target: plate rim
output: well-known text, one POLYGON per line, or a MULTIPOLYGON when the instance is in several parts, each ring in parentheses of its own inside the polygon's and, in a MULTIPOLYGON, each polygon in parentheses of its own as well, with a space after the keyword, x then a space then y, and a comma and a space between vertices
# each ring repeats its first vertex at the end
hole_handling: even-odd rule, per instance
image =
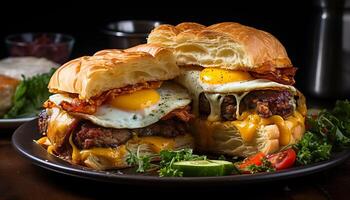
POLYGON ((24 122, 28 122, 37 118, 38 117, 27 117, 23 118, 14 118, 6 119, 0 118, 0 123, 13 123, 24 122))
POLYGON ((6 119, 2 119, 1 117, 0 122, 0 129, 13 129, 17 128, 24 123, 25 123, 37 118, 38 117, 27 117, 25 118, 18 118, 6 119))
MULTIPOLYGON (((145 175, 129 174, 118 174, 113 172, 99 171, 90 169, 82 166, 70 164, 70 163, 47 153, 45 149, 41 149, 46 152, 47 156, 55 161, 61 161, 65 163, 64 165, 47 160, 44 159, 31 154, 24 149, 22 142, 18 141, 22 132, 28 132, 27 128, 36 124, 37 118, 23 124, 18 128, 16 130, 12 136, 12 145, 19 153, 36 165, 51 171, 71 176, 103 182, 107 182, 143 185, 151 183, 164 184, 169 184, 180 183, 184 185, 193 184, 195 183, 208 185, 221 184, 229 185, 253 183, 276 181, 279 180, 299 177, 316 173, 338 165, 350 157, 350 149, 341 151, 343 152, 336 153, 337 157, 324 161, 306 166, 299 166, 289 169, 273 172, 269 172, 254 174, 248 174, 224 176, 202 177, 162 177, 145 175)), ((37 139, 33 137, 31 141, 33 146, 35 144, 32 140, 37 139)))

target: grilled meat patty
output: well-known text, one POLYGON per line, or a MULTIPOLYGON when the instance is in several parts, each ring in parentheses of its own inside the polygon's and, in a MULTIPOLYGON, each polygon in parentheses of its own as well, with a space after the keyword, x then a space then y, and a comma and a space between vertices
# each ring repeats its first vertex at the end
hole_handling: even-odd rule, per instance
POLYGON ((156 123, 146 127, 138 129, 135 129, 135 132, 137 132, 138 136, 160 136, 164 137, 171 138, 188 133, 187 129, 187 125, 184 121, 174 120, 162 120, 156 123))
MULTIPOLYGON (((161 120, 156 123, 149 126, 143 128, 133 129, 121 129, 107 128, 99 126, 87 121, 80 122, 73 132, 73 142, 81 149, 89 149, 95 147, 116 147, 120 145, 125 144, 128 140, 132 138, 133 133, 136 133, 139 137, 148 136, 158 136, 170 138, 174 137, 188 133, 187 128, 188 128, 186 123, 182 121, 175 118, 165 120, 161 120)), ((45 134, 47 130, 49 117, 49 116, 44 109, 39 115, 39 119, 38 124, 40 133, 45 134)))
POLYGON ((267 118, 273 115, 279 115, 285 118, 292 114, 294 110, 294 106, 293 102, 294 98, 292 94, 288 91, 279 91, 267 90, 265 91, 258 91, 252 92, 246 96, 243 100, 245 106, 248 106, 248 109, 255 109, 260 116, 264 118, 267 118))
MULTIPOLYGON (((248 95, 244 97, 240 104, 240 113, 247 110, 255 110, 260 117, 267 118, 273 115, 279 115, 285 118, 292 114, 294 110, 293 99, 293 95, 288 91, 263 90, 265 91, 251 91, 248 95)), ((224 121, 230 120, 231 121, 236 120, 236 107, 237 105, 235 97, 232 95, 224 96, 221 105, 221 116, 224 121)), ((199 98, 199 111, 201 115, 206 116, 210 115, 210 104, 203 92, 199 98)))
POLYGON ((162 120, 147 127, 136 129, 120 129, 106 128, 96 125, 95 125, 90 122, 84 122, 81 126, 79 130, 77 130, 73 136, 74 142, 80 149, 89 149, 95 147, 116 147, 120 145, 125 144, 128 140, 132 138, 133 133, 136 133, 139 137, 148 136, 159 136, 171 138, 179 135, 183 135, 187 133, 187 128, 185 123, 180 121, 174 120, 168 120, 162 121, 162 120))
POLYGON ((89 122, 84 122, 80 127, 80 129, 76 130, 76 131, 73 136, 73 140, 76 145, 81 149, 89 149, 93 147, 116 147, 127 142, 132 137, 132 133, 127 129, 120 129, 106 128, 95 125, 89 122))

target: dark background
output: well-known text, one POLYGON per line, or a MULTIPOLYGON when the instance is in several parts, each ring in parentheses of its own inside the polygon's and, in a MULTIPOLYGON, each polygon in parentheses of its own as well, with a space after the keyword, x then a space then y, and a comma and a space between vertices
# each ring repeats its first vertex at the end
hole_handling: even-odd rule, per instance
MULTIPOLYGON (((0 12, 0 19, 1 29, 0 38, 4 38, 8 34, 24 32, 59 32, 71 34, 75 37, 76 41, 74 48, 72 57, 90 54, 100 49, 106 48, 105 39, 100 30, 103 26, 109 22, 125 19, 141 19, 160 20, 171 24, 175 24, 186 21, 192 21, 202 23, 208 25, 218 22, 227 21, 233 21, 258 28, 269 32, 276 36, 286 48, 289 55, 295 67, 299 68, 296 78, 298 88, 307 93, 304 89, 305 80, 303 77, 309 66, 308 60, 310 55, 312 31, 315 19, 320 10, 312 0, 298 1, 216 1, 211 2, 205 1, 197 1, 197 3, 186 1, 152 1, 139 3, 137 2, 115 1, 111 2, 99 1, 72 2, 66 1, 48 1, 36 4, 32 2, 22 3, 12 2, 10 7, 15 8, 8 12, 0 12)), ((6 56, 5 46, 1 42, 0 57, 6 56)))
MULTIPOLYGON (((106 48, 104 38, 99 30, 108 22, 125 19, 146 19, 159 20, 174 24, 186 21, 199 22, 208 25, 218 22, 227 21, 234 21, 270 32, 278 38, 285 47, 294 65, 299 68, 296 78, 298 88, 308 95, 308 102, 312 101, 305 89, 306 78, 305 74, 310 67, 309 63, 312 43, 312 31, 321 9, 314 5, 312 0, 288 0, 270 1, 232 0, 225 2, 216 0, 210 1, 198 1, 191 6, 189 1, 161 1, 157 3, 153 0, 141 3, 134 1, 127 5, 125 1, 115 0, 111 4, 100 0, 80 2, 49 0, 45 2, 36 3, 32 1, 25 3, 13 0, 9 3, 0 7, 0 41, 9 34, 24 32, 59 32, 71 34, 75 37, 76 41, 72 57, 90 54, 100 49, 106 48)), ((227 187, 222 186, 207 188, 180 188, 176 187, 166 190, 152 186, 145 188, 105 184, 60 175, 31 165, 10 147, 10 132, 6 134, 0 134, 1 138, 9 138, 0 141, 5 165, 0 165, 4 169, 13 169, 13 173, 4 170, 0 175, 4 177, 0 182, 0 200, 2 194, 9 199, 36 199, 49 197, 51 199, 87 199, 130 196, 168 198, 174 196, 182 198, 187 194, 201 196, 212 194, 216 197, 226 195, 230 198, 238 198, 243 195, 248 198, 271 199, 348 199, 349 193, 348 188, 350 184, 349 171, 350 161, 346 163, 328 171, 307 177, 267 184, 227 187), (163 193, 167 191, 172 192, 171 196, 163 193), (2 185, 4 179, 7 184, 2 185)), ((0 42, 0 58, 6 56, 4 43, 0 42)), ((328 102, 329 98, 322 101, 328 102)), ((317 99, 318 103, 322 99, 317 99)))

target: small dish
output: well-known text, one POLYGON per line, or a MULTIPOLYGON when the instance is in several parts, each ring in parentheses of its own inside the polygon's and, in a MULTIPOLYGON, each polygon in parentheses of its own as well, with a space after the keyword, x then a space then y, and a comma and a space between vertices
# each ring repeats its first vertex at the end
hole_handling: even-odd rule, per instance
POLYGON ((75 41, 73 37, 69 35, 58 33, 23 33, 19 34, 15 34, 7 36, 5 40, 9 56, 17 57, 30 56, 39 57, 43 57, 60 64, 66 62, 69 58, 75 41))

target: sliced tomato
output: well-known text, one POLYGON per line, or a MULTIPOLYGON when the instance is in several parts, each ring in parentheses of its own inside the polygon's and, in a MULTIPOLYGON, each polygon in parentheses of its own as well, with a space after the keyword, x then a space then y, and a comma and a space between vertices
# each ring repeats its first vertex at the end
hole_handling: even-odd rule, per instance
POLYGON ((280 170, 289 168, 293 166, 295 162, 296 158, 296 154, 294 150, 291 148, 274 154, 268 155, 267 158, 276 169, 276 170, 280 170))
POLYGON ((248 157, 242 161, 242 162, 235 166, 238 168, 238 169, 244 173, 245 172, 249 173, 250 172, 246 170, 246 168, 252 165, 260 166, 262 164, 262 160, 265 156, 265 154, 261 152, 260 152, 256 154, 249 157, 248 157))

